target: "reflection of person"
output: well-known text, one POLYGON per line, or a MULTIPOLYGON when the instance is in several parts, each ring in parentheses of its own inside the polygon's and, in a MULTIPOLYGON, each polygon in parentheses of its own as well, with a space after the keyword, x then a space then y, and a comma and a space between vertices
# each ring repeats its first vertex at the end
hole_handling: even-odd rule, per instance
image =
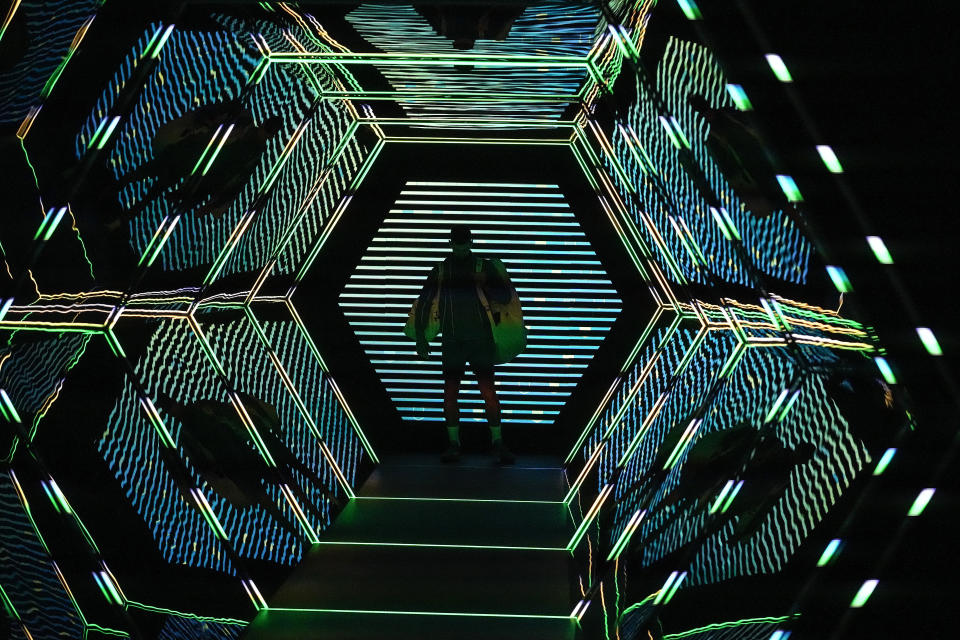
POLYGON ((436 298, 442 349, 442 367, 444 382, 443 412, 449 439, 449 447, 442 457, 443 462, 454 462, 460 458, 458 391, 467 363, 476 376, 484 403, 495 455, 501 464, 512 464, 515 458, 504 445, 501 432, 500 407, 495 387, 494 370, 496 350, 491 327, 481 296, 488 301, 504 304, 511 300, 512 292, 505 275, 493 260, 474 256, 471 250, 471 234, 469 228, 456 224, 451 231, 452 255, 433 268, 420 294, 416 325, 417 354, 424 359, 429 355, 429 345, 425 334, 432 306, 429 302, 436 298))
POLYGON ((702 95, 692 93, 687 99, 688 104, 711 126, 705 145, 712 158, 741 201, 754 216, 765 217, 787 204, 783 194, 779 191, 774 178, 775 172, 767 156, 760 135, 749 123, 742 112, 734 108, 712 108, 702 95))
POLYGON ((461 50, 469 50, 474 48, 476 40, 481 39, 506 40, 515 19, 523 13, 524 5, 500 5, 492 6, 478 5, 470 6, 416 5, 416 9, 434 28, 438 34, 453 41, 454 48, 461 50))
POLYGON ((267 141, 279 132, 283 123, 281 117, 272 117, 257 125, 249 111, 242 108, 238 99, 225 103, 201 107, 165 124, 159 128, 152 142, 153 158, 120 179, 120 187, 145 178, 156 178, 154 183, 136 206, 127 211, 126 217, 133 218, 150 201, 173 186, 168 198, 186 208, 198 207, 194 213, 199 215, 211 214, 218 217, 224 214, 242 190, 267 147, 267 141), (215 133, 225 136, 220 138, 223 147, 209 166, 200 166, 199 161, 210 145, 215 133))
MULTIPOLYGON (((255 446, 235 407, 228 402, 201 400, 183 405, 160 391, 157 400, 158 407, 181 423, 180 444, 191 465, 212 490, 238 509, 254 505, 262 507, 293 535, 299 537, 302 533, 288 522, 268 490, 270 483, 285 482, 271 473, 255 446)), ((239 394, 259 434, 278 465, 277 471, 298 471, 330 497, 319 478, 296 459, 282 441, 279 418, 273 406, 248 394, 239 394)), ((182 493, 189 495, 191 480, 179 473, 180 466, 169 449, 161 447, 160 451, 170 472, 182 493)), ((286 482, 301 504, 321 522, 325 517, 296 483, 286 482)))

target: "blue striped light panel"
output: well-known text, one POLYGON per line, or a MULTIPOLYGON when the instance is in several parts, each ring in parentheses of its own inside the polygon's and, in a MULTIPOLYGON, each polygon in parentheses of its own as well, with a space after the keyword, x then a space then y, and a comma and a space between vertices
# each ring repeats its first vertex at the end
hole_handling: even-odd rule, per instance
MULTIPOLYGON (((621 310, 622 302, 557 185, 435 182, 408 182, 340 295, 339 304, 405 423, 443 421, 439 337, 433 344, 429 360, 418 359, 414 344, 401 333, 409 311, 431 268, 449 254, 449 226, 459 223, 472 227, 475 255, 501 258, 521 298, 528 335, 528 348, 512 362, 496 366, 497 387, 505 424, 552 424, 621 310)), ((483 403, 470 372, 460 392, 461 422, 484 422, 483 403)))

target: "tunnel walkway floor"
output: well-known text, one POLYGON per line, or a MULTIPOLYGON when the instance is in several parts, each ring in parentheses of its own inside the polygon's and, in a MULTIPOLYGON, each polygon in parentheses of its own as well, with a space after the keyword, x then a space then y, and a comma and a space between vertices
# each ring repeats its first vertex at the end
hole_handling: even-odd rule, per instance
POLYGON ((570 554, 564 550, 575 528, 569 511, 562 501, 568 487, 558 458, 520 456, 513 467, 498 467, 489 456, 465 455, 457 465, 443 465, 436 456, 410 455, 385 459, 287 580, 268 601, 269 609, 261 611, 241 637, 247 640, 328 640, 425 639, 574 640, 578 626, 570 614, 574 604, 573 568, 570 554))

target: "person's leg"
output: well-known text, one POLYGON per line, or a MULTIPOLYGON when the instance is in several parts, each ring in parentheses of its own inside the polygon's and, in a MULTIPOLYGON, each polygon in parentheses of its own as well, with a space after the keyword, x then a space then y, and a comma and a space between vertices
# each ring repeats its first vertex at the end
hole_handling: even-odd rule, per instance
POLYGON ((464 363, 460 358, 455 345, 444 343, 442 354, 442 368, 444 384, 443 397, 443 412, 449 443, 447 450, 441 456, 441 462, 456 462, 460 456, 459 417, 458 395, 460 384, 464 371, 464 363))
POLYGON ((477 378, 481 395, 484 401, 486 415, 491 434, 494 455, 498 456, 498 461, 502 464, 512 464, 516 459, 503 443, 501 425, 501 412, 500 405, 496 390, 493 366, 474 366, 474 372, 477 378))

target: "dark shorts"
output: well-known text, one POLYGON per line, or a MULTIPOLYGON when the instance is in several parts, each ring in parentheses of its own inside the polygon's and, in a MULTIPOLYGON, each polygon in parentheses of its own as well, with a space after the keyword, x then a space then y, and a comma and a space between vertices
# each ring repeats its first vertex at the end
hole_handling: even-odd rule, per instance
POLYGON ((476 339, 472 340, 446 340, 442 342, 442 370, 444 379, 462 379, 468 362, 471 370, 479 378, 485 376, 492 376, 494 367, 494 343, 489 339, 476 339))

